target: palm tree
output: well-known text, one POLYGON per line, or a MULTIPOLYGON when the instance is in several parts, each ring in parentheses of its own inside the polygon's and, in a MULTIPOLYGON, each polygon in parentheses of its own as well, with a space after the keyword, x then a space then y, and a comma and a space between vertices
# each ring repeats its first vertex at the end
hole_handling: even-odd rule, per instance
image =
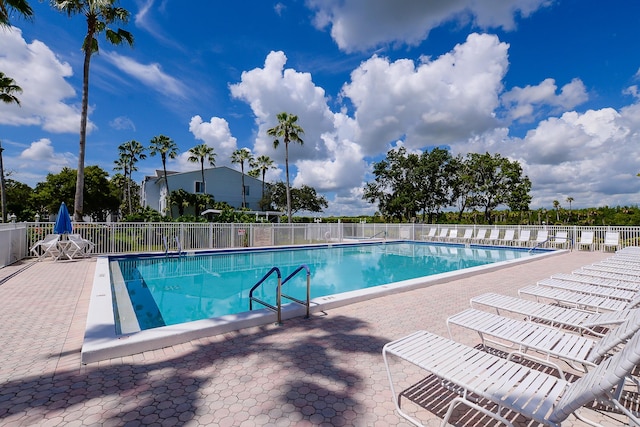
POLYGON ((297 124, 298 116, 282 112, 277 115, 278 125, 267 130, 267 135, 275 138, 273 145, 276 150, 279 145, 281 138, 285 146, 285 163, 286 185, 287 207, 287 213, 288 221, 290 224, 292 220, 291 211, 291 192, 289 175, 288 148, 290 142, 299 142, 302 146, 303 142, 299 135, 304 134, 304 130, 297 124))
POLYGON ((574 200, 574 198, 570 196, 565 200, 569 203, 569 219, 567 220, 571 221, 571 217, 572 211, 571 205, 574 200))
POLYGON ((167 205, 169 208, 170 217, 171 216, 170 191, 167 178, 166 165, 167 157, 173 159, 177 158, 178 150, 176 143, 170 138, 164 135, 159 135, 151 139, 151 144, 149 148, 151 157, 159 153, 160 154, 163 167, 164 179, 166 188, 167 200, 167 205))
POLYGON ((27 19, 31 19, 33 16, 33 11, 32 9, 26 0, 0 0, 0 26, 10 26, 9 13, 11 11, 15 11, 27 19))
MULTIPOLYGON (((13 94, 22 92, 22 90, 15 82, 12 78, 5 76, 5 74, 0 71, 0 100, 4 103, 10 104, 14 103, 20 106, 20 100, 13 94)), ((0 200, 2 217, 0 222, 6 222, 7 218, 6 182, 5 181, 2 156, 3 149, 0 141, 0 200)))
POLYGON ((145 148, 141 143, 135 140, 131 140, 121 144, 118 148, 120 156, 116 163, 114 170, 122 170, 125 178, 127 189, 127 197, 129 214, 132 214, 131 188, 132 172, 137 171, 137 167, 135 165, 138 161, 146 159, 145 148))
POLYGON ((268 170, 274 168, 274 161, 269 157, 265 155, 262 155, 250 163, 250 165, 257 174, 261 174, 262 180, 262 190, 261 199, 264 199, 265 181, 265 175, 268 170))
POLYGON ((206 187, 204 173, 204 163, 206 159, 208 164, 213 167, 215 166, 215 158, 217 154, 214 152, 214 148, 209 146, 205 142, 189 149, 190 156, 188 157, 188 161, 193 162, 200 162, 202 179, 203 186, 202 191, 203 194, 206 194, 206 187))
POLYGON ((556 211, 556 222, 558 222, 560 221, 559 216, 560 202, 557 200, 553 200, 553 206, 556 211))
POLYGON ((87 30, 82 46, 84 54, 83 75, 83 89, 77 175, 74 204, 74 219, 82 222, 83 212, 84 168, 86 137, 86 131, 88 116, 89 73, 91 56, 99 51, 97 35, 104 32, 107 40, 114 45, 126 43, 133 46, 133 36, 129 32, 117 27, 116 31, 108 27, 112 24, 128 23, 129 13, 126 9, 116 6, 118 0, 51 0, 52 5, 60 11, 65 13, 69 16, 80 14, 86 16, 87 30))
POLYGON ((232 154, 231 159, 232 163, 236 163, 240 164, 242 176, 241 175, 242 193, 242 207, 245 208, 246 206, 246 197, 244 177, 244 163, 246 160, 249 164, 253 161, 253 157, 249 149, 245 148, 235 150, 232 154))

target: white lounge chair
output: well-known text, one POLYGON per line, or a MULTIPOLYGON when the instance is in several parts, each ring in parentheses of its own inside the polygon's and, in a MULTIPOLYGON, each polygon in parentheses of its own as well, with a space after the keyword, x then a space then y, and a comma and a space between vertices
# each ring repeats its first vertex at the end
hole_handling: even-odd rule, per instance
POLYGON ((437 236, 437 240, 440 241, 444 241, 446 238, 448 234, 449 229, 447 228, 441 228, 438 235, 437 236))
POLYGON ((569 241, 568 236, 568 232, 566 231, 558 231, 555 236, 551 238, 551 243, 557 248, 563 248, 568 247, 569 241))
POLYGON ((626 268, 622 266, 617 265, 612 265, 604 263, 595 263, 593 264, 582 266, 582 270, 591 270, 609 273, 621 275, 628 276, 628 279, 640 280, 640 270, 633 268, 626 268))
POLYGON ((93 249, 95 245, 90 241, 84 238, 79 234, 71 234, 67 236, 71 243, 66 250, 68 258, 73 258, 77 256, 85 257, 89 255, 93 249))
POLYGON ((486 238, 488 231, 487 229, 479 229, 476 234, 474 238, 472 238, 472 242, 479 244, 481 244, 486 238))
POLYGON ((453 241, 457 241, 458 237, 458 230, 456 229, 452 229, 449 233, 449 235, 444 239, 446 240, 453 241))
POLYGON ((594 242, 594 232, 590 231, 583 231, 580 236, 580 240, 577 244, 578 250, 583 249, 581 248, 586 247, 590 250, 594 249, 593 248, 594 242))
POLYGON ((640 282, 625 281, 594 276, 577 274, 559 273, 551 276, 551 278, 569 281, 573 281, 581 283, 585 283, 595 285, 612 287, 634 291, 640 291, 640 282))
POLYGON ((472 238, 473 234, 473 230, 472 228, 468 228, 466 229, 465 230, 463 236, 458 239, 462 242, 470 242, 472 238))
POLYGON ((547 243, 548 239, 548 231, 546 230, 538 230, 534 243, 536 247, 541 247, 547 243))
POLYGON ((552 288, 568 290, 575 292, 578 292, 590 295, 597 295, 609 298, 622 299, 620 300, 630 301, 634 299, 638 296, 638 292, 613 286, 603 286, 596 284, 587 283, 572 281, 556 278, 547 278, 541 280, 536 283, 537 286, 544 286, 552 288))
POLYGON ((585 372, 591 367, 595 366, 605 357, 615 351, 617 346, 624 343, 640 329, 640 310, 637 310, 618 326, 610 328, 606 334, 600 338, 581 336, 574 333, 536 323, 524 321, 502 316, 496 314, 470 308, 447 318, 447 328, 452 339, 450 324, 473 330, 478 333, 484 347, 489 342, 508 349, 510 355, 517 355, 552 366, 562 371, 559 365, 551 361, 550 356, 566 361, 573 369, 581 369, 575 365, 581 365, 585 372), (544 360, 531 354, 528 350, 533 350, 544 355, 544 360))
POLYGON ((427 235, 422 235, 423 239, 426 240, 432 240, 434 239, 436 235, 437 229, 436 227, 431 227, 427 235))
POLYGON ((606 232, 604 241, 603 246, 603 250, 606 251, 610 249, 614 249, 617 250, 620 244, 619 241, 620 237, 620 233, 618 232, 606 232))
POLYGON ((529 246, 531 231, 529 230, 520 230, 518 238, 516 242, 517 242, 519 246, 529 246))
POLYGON ((513 229, 507 229, 503 237, 498 239, 498 242, 505 245, 512 245, 515 239, 515 230, 513 229))
POLYGON ((561 304, 595 312, 606 311, 618 311, 629 308, 635 307, 640 301, 636 300, 630 301, 604 297, 597 295, 591 295, 567 290, 535 285, 531 285, 518 290, 518 295, 525 295, 534 296, 536 300, 545 299, 551 300, 561 304))
MULTIPOLYGON (((425 331, 418 331, 383 346, 382 353, 396 410, 403 417, 416 425, 422 425, 420 421, 402 410, 400 406, 400 395, 396 394, 389 362, 390 356, 397 357, 414 365, 442 380, 442 384, 451 385, 460 391, 460 396, 451 401, 442 425, 447 425, 455 407, 462 403, 507 425, 513 424, 505 418, 506 410, 511 410, 544 425, 559 427, 571 414, 594 426, 593 421, 586 419, 579 411, 581 407, 597 400, 611 405, 629 417, 629 422, 639 424, 640 419, 619 401, 626 378, 640 361, 640 333, 636 333, 628 342, 621 351, 603 361, 595 368, 573 383, 557 376, 528 367, 425 331), (484 398, 498 406, 494 411, 473 397, 484 398)), ((441 399, 441 393, 431 393, 434 399, 441 399)))
POLYGON ((587 332, 596 336, 601 336, 602 327, 622 323, 635 310, 640 311, 640 309, 629 309, 599 313, 565 307, 553 304, 547 304, 517 297, 493 293, 486 293, 471 298, 470 304, 473 309, 478 305, 495 309, 497 314, 507 312, 523 316, 529 321, 539 321, 556 328, 568 328, 583 332, 587 332))
POLYGON ((494 244, 498 239, 500 231, 499 229, 492 229, 488 238, 487 237, 484 241, 485 244, 494 244))
POLYGON ((38 241, 30 248, 30 252, 40 260, 50 256, 55 260, 59 259, 62 253, 58 245, 60 237, 58 234, 48 234, 42 239, 38 241))

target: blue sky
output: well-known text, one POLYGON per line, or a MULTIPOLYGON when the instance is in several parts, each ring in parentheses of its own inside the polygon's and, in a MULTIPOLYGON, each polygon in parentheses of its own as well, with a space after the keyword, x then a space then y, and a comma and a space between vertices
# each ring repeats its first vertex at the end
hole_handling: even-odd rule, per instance
MULTIPOLYGON (((119 3, 132 14, 125 28, 135 36, 135 47, 111 46, 101 37, 99 54, 92 57, 90 83, 90 132, 87 138, 86 165, 99 165, 111 174, 119 143, 134 139, 147 146, 153 137, 164 133, 176 142, 182 155, 167 165, 171 171, 197 170, 199 166, 186 160, 188 149, 203 142, 215 148, 217 166, 229 166, 232 150, 248 147, 255 156, 267 154, 279 165, 266 176, 272 181, 284 180, 284 149, 275 150, 265 131, 276 124, 276 115, 283 110, 297 115, 305 133, 303 146, 290 146, 291 178, 294 185, 307 184, 317 189, 330 203, 325 215, 372 214, 377 209, 361 199, 363 184, 371 180, 371 163, 381 160, 389 149, 401 145, 416 153, 437 145, 450 147, 453 154, 489 151, 519 161, 532 181, 532 208, 552 208, 553 199, 568 207, 567 197, 573 197, 572 207, 637 205, 640 185, 640 54, 640 2, 584 0, 437 0, 307 0, 289 1, 189 2, 189 9, 177 0, 126 0, 119 3)), ((43 2, 32 0, 36 18, 30 23, 16 17, 10 30, 0 30, 0 69, 22 86, 21 106, 0 104, 0 131, 5 169, 13 179, 33 185, 66 166, 76 169, 82 75, 81 41, 86 30, 83 16, 68 17, 43 2)), ((137 181, 161 168, 159 157, 147 157, 133 176, 137 181)))

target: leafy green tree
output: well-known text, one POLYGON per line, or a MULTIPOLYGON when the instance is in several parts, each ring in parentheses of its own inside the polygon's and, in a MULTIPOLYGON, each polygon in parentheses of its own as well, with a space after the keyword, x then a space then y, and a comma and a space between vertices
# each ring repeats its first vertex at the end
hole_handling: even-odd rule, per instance
POLYGON ((203 189, 202 193, 206 195, 206 186, 204 172, 204 166, 205 160, 207 161, 209 166, 214 167, 216 154, 213 147, 208 146, 207 144, 203 143, 189 149, 189 154, 188 161, 193 162, 199 162, 201 167, 201 176, 203 185, 203 189))
POLYGON ((105 222, 108 214, 115 214, 119 212, 120 199, 118 196, 118 189, 108 180, 109 174, 97 165, 85 167, 85 177, 84 212, 89 215, 94 221, 105 222))
POLYGON ((519 163, 503 157, 499 154, 492 155, 487 152, 486 154, 469 153, 467 159, 473 179, 475 183, 474 196, 475 206, 483 208, 485 220, 489 223, 493 223, 492 216, 492 211, 502 204, 509 206, 513 210, 520 211, 527 207, 530 200, 529 192, 531 187, 531 183, 528 177, 522 175, 522 169, 519 163))
POLYGON ((10 213, 15 214, 18 221, 33 221, 36 213, 33 197, 33 189, 26 184, 10 179, 6 179, 7 205, 7 212, 10 213))
POLYGON ((457 221, 462 223, 464 212, 468 209, 474 206, 473 191, 474 193, 475 183, 469 167, 469 163, 463 160, 462 156, 459 155, 451 159, 451 167, 452 173, 450 177, 451 205, 457 206, 458 210, 457 221))
MULTIPOLYGON (((0 100, 4 103, 9 104, 14 103, 19 106, 20 102, 15 94, 23 91, 15 82, 12 78, 6 76, 4 73, 0 72, 0 100)), ((2 154, 3 149, 0 141, 0 201, 2 218, 0 218, 0 222, 6 222, 8 213, 7 210, 7 206, 6 187, 2 154)), ((1 10, 6 12, 6 8, 3 2, 1 10)))
POLYGON ((171 202, 171 193, 168 184, 166 166, 167 158, 175 159, 178 154, 178 149, 176 143, 170 138, 164 135, 159 135, 151 138, 151 144, 149 148, 151 157, 153 157, 157 154, 159 154, 161 158, 163 169, 163 175, 167 192, 167 206, 169 206, 169 213, 171 217, 171 208, 170 210, 171 202))
POLYGON ((273 160, 269 157, 265 155, 261 155, 250 163, 250 167, 253 169, 249 173, 250 176, 255 177, 261 176, 262 189, 261 194, 261 200, 260 205, 261 209, 266 210, 265 199, 265 178, 266 172, 270 169, 275 168, 273 160))
POLYGON ((109 26, 113 24, 127 24, 129 17, 129 12, 125 9, 117 6, 118 0, 51 0, 52 5, 60 11, 65 13, 70 17, 74 15, 85 15, 87 30, 81 47, 84 54, 83 73, 83 92, 82 99, 77 179, 74 200, 74 220, 83 221, 83 200, 84 194, 86 131, 87 127, 90 61, 93 54, 98 53, 99 47, 97 36, 104 31, 107 41, 114 45, 128 44, 133 46, 133 35, 121 28, 113 29, 109 26))
POLYGON ((121 144, 118 148, 119 157, 115 162, 114 170, 122 170, 126 187, 128 212, 130 215, 132 212, 132 198, 131 194, 132 172, 137 171, 136 163, 140 160, 146 159, 145 148, 141 143, 135 140, 131 140, 121 144))
POLYGON ((34 196, 37 204, 40 216, 46 217, 57 212, 61 203, 64 202, 69 206, 73 203, 75 190, 76 171, 65 166, 59 173, 55 174, 51 173, 47 174, 44 182, 40 182, 36 185, 34 196))
MULTIPOLYGON (((374 163, 373 168, 374 181, 366 184, 363 194, 363 198, 371 203, 377 203, 379 211, 387 218, 394 218, 398 220, 409 219, 415 216, 420 208, 421 199, 417 175, 424 172, 419 170, 420 166, 420 157, 415 154, 407 154, 405 147, 388 151, 385 160, 374 163)), ((422 199, 422 206, 426 206, 426 202, 422 199)))
MULTIPOLYGON (((299 211, 322 212, 323 209, 328 207, 328 202, 323 196, 319 196, 314 188, 303 184, 300 188, 291 188, 291 209, 293 214, 299 211)), ((278 182, 270 187, 269 195, 271 203, 279 210, 283 210, 287 207, 286 186, 283 182, 278 182)))
POLYGON ((297 124, 298 116, 284 112, 282 112, 277 115, 278 124, 274 127, 267 130, 267 135, 276 138, 273 143, 274 148, 277 149, 280 144, 280 139, 284 143, 285 149, 285 165, 286 185, 287 207, 287 215, 288 221, 290 224, 292 220, 291 191, 289 169, 289 142, 296 142, 303 146, 303 141, 300 136, 304 131, 302 127, 297 124))
POLYGON ((411 187, 415 188, 415 197, 418 197, 419 207, 423 213, 423 222, 427 213, 428 216, 428 223, 432 223, 434 219, 444 207, 448 206, 451 202, 451 196, 452 180, 455 175, 455 165, 453 162, 453 158, 448 150, 437 148, 432 150, 423 152, 420 156, 417 168, 408 171, 411 182, 411 187))
MULTIPOLYGON (((117 189, 107 178, 109 174, 98 166, 88 166, 85 171, 86 180, 85 193, 83 198, 85 205, 82 209, 96 221, 105 221, 107 214, 117 212, 119 204, 119 198, 117 194, 117 189)), ((45 181, 37 184, 35 188, 34 200, 37 206, 38 212, 43 217, 57 212, 61 203, 70 204, 74 199, 76 176, 76 170, 66 167, 57 174, 48 174, 45 181)))
POLYGON ((26 19, 31 19, 33 16, 33 11, 29 4, 26 0, 0 0, 0 27, 6 26, 10 26, 10 12, 14 11, 26 19))
POLYGON ((241 168, 242 201, 242 208, 246 208, 246 197, 244 175, 244 165, 246 161, 249 165, 253 161, 253 157, 249 149, 245 148, 241 148, 234 151, 231 157, 231 162, 236 164, 240 164, 241 168))

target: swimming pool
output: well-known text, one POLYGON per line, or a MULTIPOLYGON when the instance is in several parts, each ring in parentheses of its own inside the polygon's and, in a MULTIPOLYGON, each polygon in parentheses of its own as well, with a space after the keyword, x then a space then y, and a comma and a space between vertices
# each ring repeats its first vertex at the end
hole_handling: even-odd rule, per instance
MULTIPOLYGON (((82 354, 84 363, 158 348, 201 337, 268 323, 275 320, 273 312, 263 309, 248 311, 248 290, 273 266, 280 268, 284 277, 302 264, 308 265, 311 271, 312 313, 354 302, 412 289, 512 263, 550 254, 548 250, 531 252, 527 249, 496 247, 435 244, 402 241, 396 242, 320 245, 300 247, 275 247, 240 250, 221 250, 204 253, 191 253, 181 257, 147 256, 102 257, 98 259, 82 354)), ((306 290, 305 274, 289 283, 284 291, 296 297, 306 290)), ((275 282, 265 282, 260 299, 274 299, 275 282)), ((283 319, 301 315, 302 307, 287 305, 283 307, 283 319)))

